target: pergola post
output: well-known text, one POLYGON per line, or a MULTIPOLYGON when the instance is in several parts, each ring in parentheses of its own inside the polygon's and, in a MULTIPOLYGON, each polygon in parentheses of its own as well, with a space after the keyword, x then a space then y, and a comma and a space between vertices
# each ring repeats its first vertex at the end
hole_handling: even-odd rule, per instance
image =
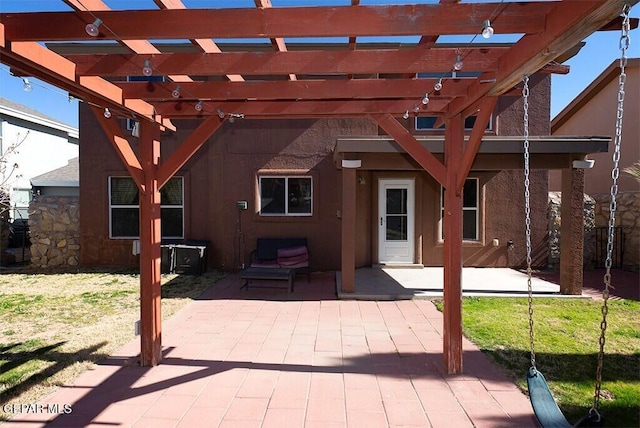
POLYGON ((160 157, 160 135, 159 126, 147 121, 140 121, 140 158, 144 176, 145 191, 140 193, 140 286, 141 361, 141 366, 154 366, 160 363, 162 357, 161 350, 161 282, 160 259, 161 253, 160 194, 158 184, 157 173, 160 157))
POLYGON ((560 247, 560 294, 577 295, 582 293, 583 276, 584 242, 584 170, 569 167, 562 170, 562 179, 560 247))
POLYGON ((342 292, 351 293, 355 292, 355 247, 356 213, 356 174, 357 168, 361 166, 361 161, 357 160, 342 160, 342 204, 341 227, 341 288, 342 292))
POLYGON ((447 120, 445 131, 445 163, 447 172, 446 179, 446 189, 444 197, 444 285, 443 342, 444 364, 448 374, 458 374, 463 372, 462 349, 462 290, 461 285, 462 279, 463 203, 461 191, 456 186, 458 173, 462 155, 464 136, 463 121, 461 115, 457 115, 447 120))

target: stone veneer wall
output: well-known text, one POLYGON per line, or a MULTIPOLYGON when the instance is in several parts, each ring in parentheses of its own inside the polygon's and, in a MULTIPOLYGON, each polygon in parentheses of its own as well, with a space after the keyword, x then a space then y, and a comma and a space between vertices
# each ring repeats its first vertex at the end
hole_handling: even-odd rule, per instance
POLYGON ((29 205, 29 222, 31 237, 31 264, 38 267, 76 267, 79 263, 80 250, 79 239, 80 228, 79 221, 79 198, 75 196, 37 196, 29 205))
MULTIPOLYGON (((628 191, 619 193, 616 198, 616 221, 615 226, 621 227, 624 234, 625 240, 623 255, 623 268, 636 271, 640 269, 640 191, 628 191)), ((596 202, 595 211, 595 227, 605 227, 608 225, 609 217, 610 194, 598 194, 593 196, 596 202)))
MULTIPOLYGON (((548 218, 549 222, 549 253, 548 264, 550 268, 558 269, 560 264, 560 237, 561 215, 561 192, 549 192, 548 218)), ((595 236, 594 232, 595 225, 594 212, 595 200, 588 195, 584 193, 583 217, 584 215, 584 268, 592 268, 592 262, 594 257, 595 245, 595 236)))

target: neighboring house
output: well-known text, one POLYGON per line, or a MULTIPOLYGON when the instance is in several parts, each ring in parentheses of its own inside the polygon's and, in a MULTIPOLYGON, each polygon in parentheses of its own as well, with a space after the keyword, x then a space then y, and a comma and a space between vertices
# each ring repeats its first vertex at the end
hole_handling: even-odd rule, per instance
MULTIPOLYGON (((551 134, 555 136, 568 135, 592 135, 615 136, 619 80, 620 73, 619 60, 614 60, 601 74, 551 121, 551 134)), ((640 161, 640 90, 640 58, 632 58, 627 60, 625 88, 623 126, 621 156, 619 161, 620 171, 618 183, 619 191, 640 191, 640 182, 621 170, 640 161)), ((593 168, 585 170, 585 193, 590 195, 610 192, 611 183, 612 157, 614 146, 612 142, 607 153, 594 153, 588 158, 596 161, 593 168)), ((550 175, 550 191, 561 191, 559 172, 555 172, 550 175)))
MULTIPOLYGON (((640 181, 622 170, 640 161, 640 58, 630 58, 625 68, 625 87, 619 168, 616 225, 614 250, 612 254, 614 267, 623 267, 636 270, 640 269, 640 181)), ((572 135, 601 135, 615 137, 616 131, 616 119, 618 112, 618 97, 620 69, 619 60, 615 60, 586 88, 551 121, 551 131, 553 136, 572 135)), ((606 246, 612 176, 614 145, 612 141, 607 152, 590 154, 588 158, 595 161, 593 168, 584 170, 584 192, 595 198, 595 234, 592 251, 595 265, 603 267, 606 256, 606 246)), ((561 175, 555 172, 550 175, 550 191, 561 191, 561 175)))
MULTIPOLYGON (((357 267, 391 263, 442 267, 443 240, 442 233, 442 191, 439 184, 369 118, 344 118, 340 119, 300 119, 238 120, 225 123, 162 189, 162 236, 166 239, 197 239, 210 241, 209 265, 235 269, 248 259, 258 237, 307 237, 312 270, 341 270, 343 201, 347 198, 356 198, 355 262, 357 267), (342 159, 360 160, 355 195, 344 193, 342 159), (238 211, 238 201, 247 201, 248 211, 238 211)), ((522 266, 525 256, 522 150, 523 104, 519 96, 502 96, 498 103, 464 189, 464 264, 470 266, 522 266)), ((138 190, 92 112, 84 105, 80 107, 80 141, 80 173, 81 263, 91 265, 137 265, 138 259, 132 252, 132 241, 138 238, 138 190)), ((606 148, 606 140, 583 138, 549 138, 550 76, 544 74, 531 77, 530 130, 531 138, 533 172, 531 178, 532 241, 536 266, 546 266, 548 169, 568 167, 575 155, 606 148)), ((435 155, 442 160, 444 131, 433 127, 430 118, 399 120, 435 155)), ((162 156, 166 159, 193 131, 200 121, 174 120, 178 131, 161 134, 162 156)), ((138 140, 125 132, 135 150, 138 140)), ((121 129, 126 129, 125 120, 120 120, 121 129)))
POLYGON ((67 165, 61 167, 32 178, 30 180, 33 194, 45 196, 79 196, 79 157, 68 160, 67 165))
POLYGON ((0 152, 9 166, 15 164, 19 166, 12 176, 1 177, 9 193, 11 206, 10 215, 11 219, 28 218, 28 206, 31 199, 32 188, 29 179, 56 168, 66 165, 68 160, 78 156, 78 129, 46 116, 32 109, 4 98, 0 98, 0 152), (10 147, 21 142, 15 153, 9 153, 10 147))

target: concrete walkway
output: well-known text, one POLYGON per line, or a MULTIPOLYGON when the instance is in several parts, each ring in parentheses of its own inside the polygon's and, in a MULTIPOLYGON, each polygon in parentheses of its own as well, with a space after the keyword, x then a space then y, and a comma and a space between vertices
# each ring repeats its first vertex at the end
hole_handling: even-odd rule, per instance
MULTIPOLYGON (((373 268, 356 268, 355 283, 355 293, 343 293, 341 287, 341 274, 337 271, 336 278, 337 294, 339 299, 374 300, 424 299, 442 298, 443 294, 443 267, 407 268, 392 267, 388 268, 373 268)), ((464 296, 481 296, 522 297, 527 295, 527 275, 517 270, 506 268, 471 268, 463 268, 462 275, 462 288, 464 296)), ((559 285, 534 276, 532 280, 532 289, 535 296, 549 296, 559 293, 559 285)))
POLYGON ((303 278, 298 279, 293 294, 284 289, 252 288, 240 291, 240 280, 234 275, 226 277, 164 324, 163 335, 164 360, 160 366, 142 369, 138 364, 139 340, 132 341, 101 364, 79 376, 73 385, 64 386, 41 402, 40 412, 19 414, 2 427, 180 427, 367 427, 534 427, 536 423, 528 399, 470 342, 464 340, 464 375, 447 375, 443 369, 442 346, 442 316, 428 300, 373 301, 335 300, 335 274, 315 274, 309 283, 303 278), (42 412, 65 404, 71 405, 70 414, 49 414, 42 412))

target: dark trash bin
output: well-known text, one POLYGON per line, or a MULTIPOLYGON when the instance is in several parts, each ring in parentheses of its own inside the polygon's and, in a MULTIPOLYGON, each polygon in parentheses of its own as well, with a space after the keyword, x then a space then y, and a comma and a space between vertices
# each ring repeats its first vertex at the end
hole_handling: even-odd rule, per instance
POLYGON ((202 240, 188 240, 183 244, 177 244, 173 247, 174 259, 174 272, 179 274, 196 275, 200 275, 206 271, 207 267, 207 247, 210 241, 202 240))

